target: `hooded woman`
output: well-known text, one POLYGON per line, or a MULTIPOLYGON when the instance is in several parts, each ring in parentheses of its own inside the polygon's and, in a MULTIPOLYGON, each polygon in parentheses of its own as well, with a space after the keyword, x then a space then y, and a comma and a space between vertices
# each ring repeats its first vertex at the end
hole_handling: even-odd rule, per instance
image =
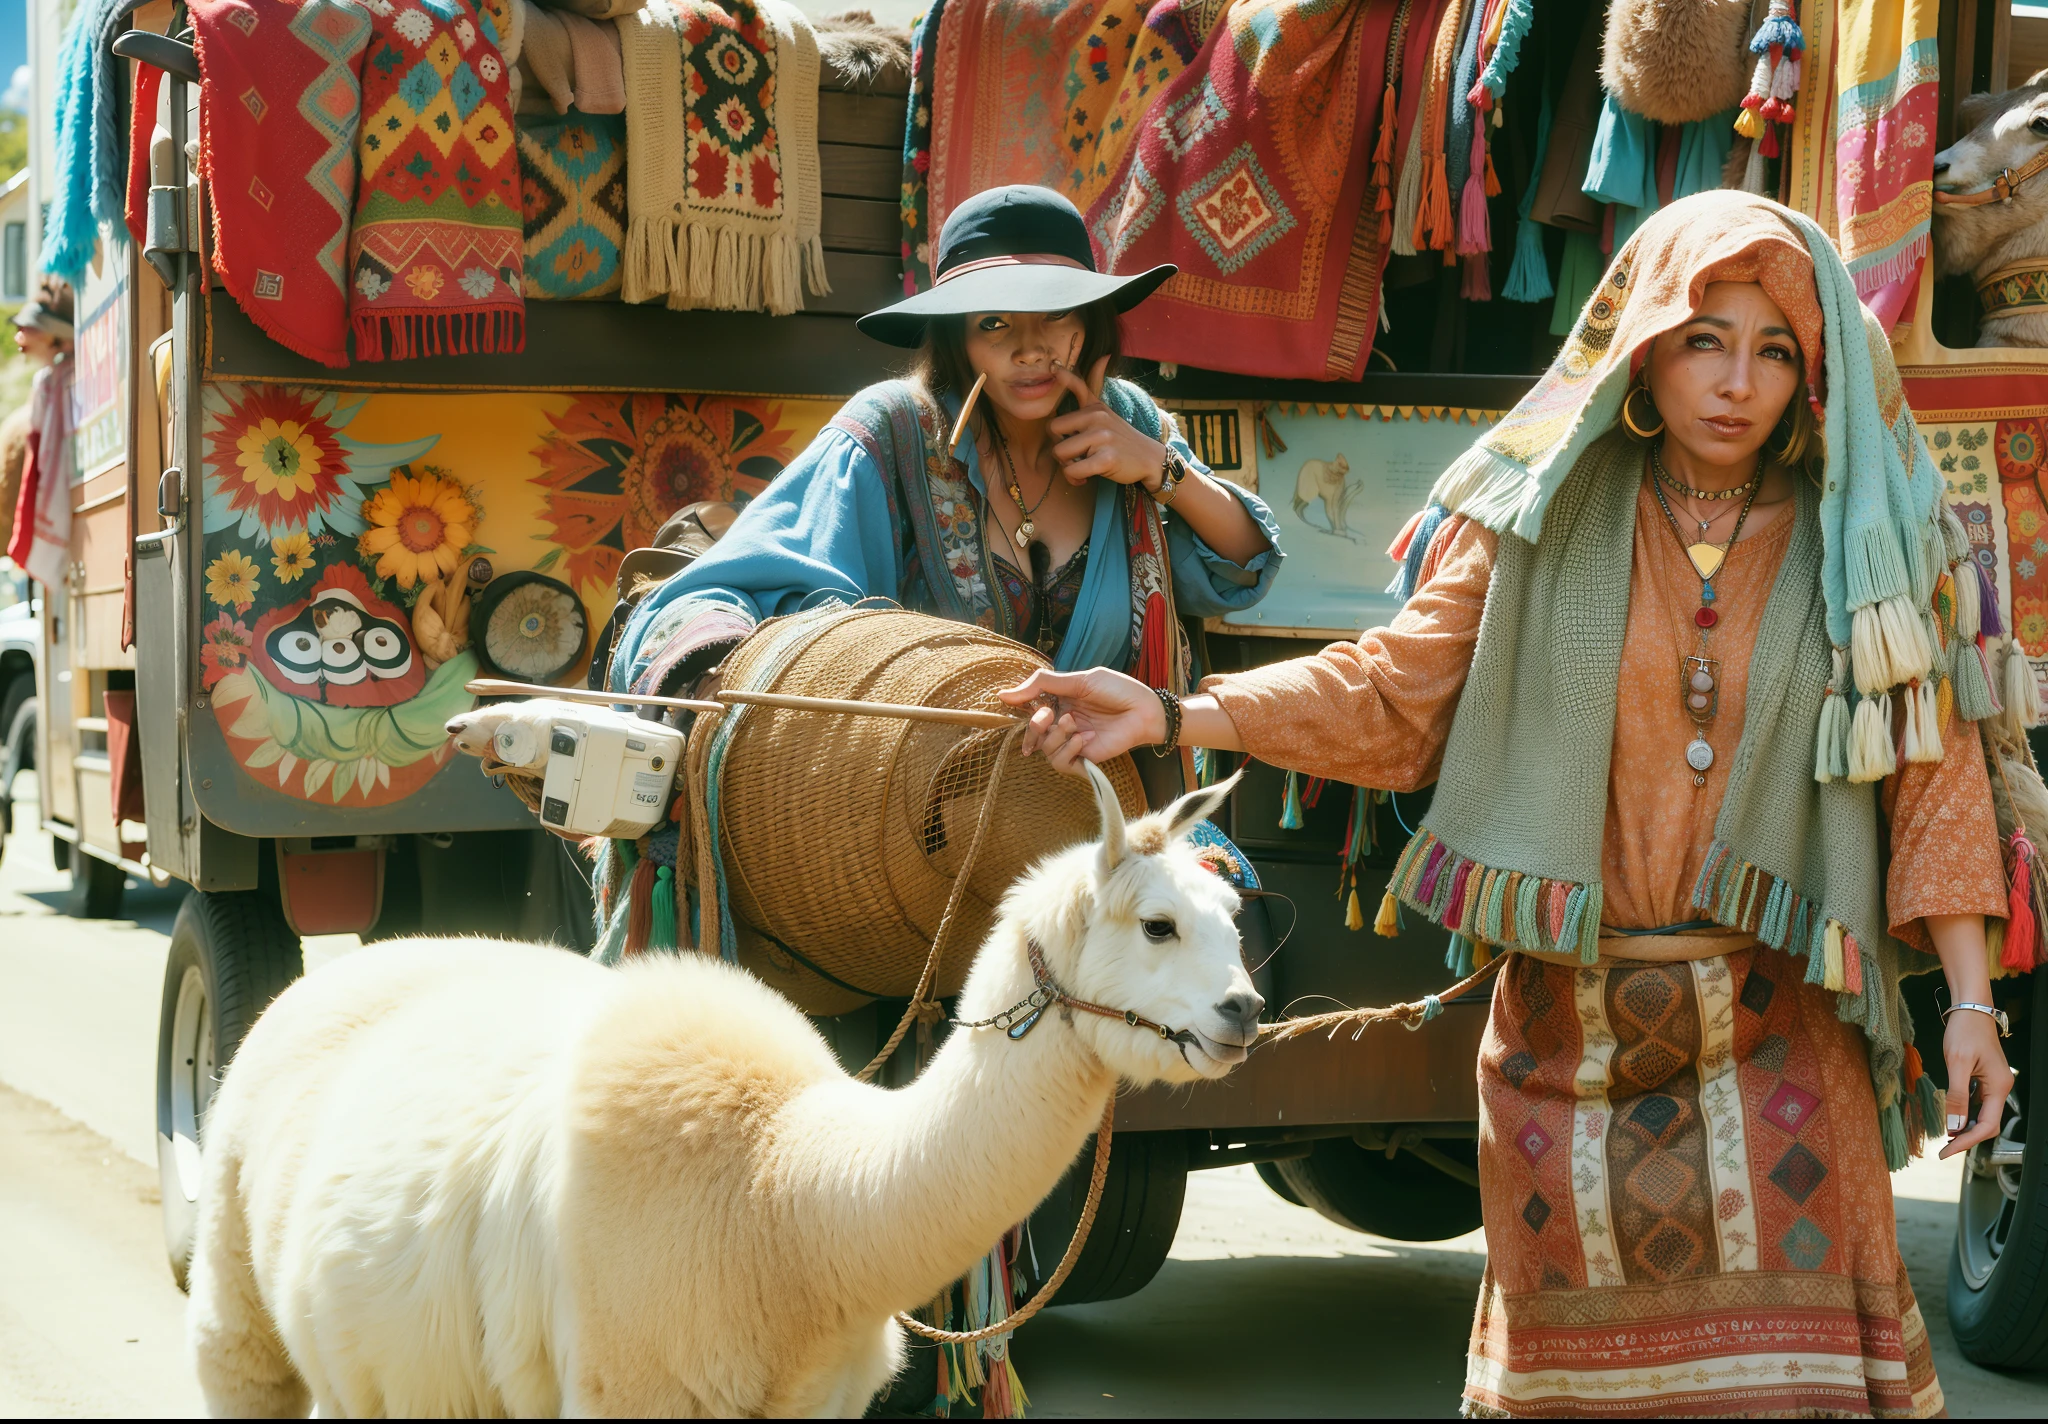
POLYGON ((1988 982, 1985 917, 2004 915, 2007 895, 1978 719, 1997 710, 1978 648, 1979 575, 1907 408, 1886 341, 1823 232, 1797 213, 1746 193, 1713 192, 1671 205, 1645 224, 1616 257, 1550 369, 1505 419, 1444 474, 1412 539, 1413 595, 1392 624, 1315 655, 1209 681, 1183 701, 1105 671, 1037 676, 1004 697, 1020 705, 1045 696, 1026 741, 1063 764, 1177 739, 1364 786, 1436 791, 1390 882, 1383 927, 1405 906, 1450 930, 1462 969, 1507 951, 1479 1061, 1480 1179, 1490 1252, 1468 1356, 1468 1413, 1933 1414, 1943 1406, 1924 1324, 1900 1259, 1887 1176, 1938 1102, 1906 1040, 1899 976, 1939 965, 1948 985, 1946 1157, 1997 1132, 1996 1106, 1967 1122, 1966 1091, 2003 1105, 2012 1083, 1988 982))

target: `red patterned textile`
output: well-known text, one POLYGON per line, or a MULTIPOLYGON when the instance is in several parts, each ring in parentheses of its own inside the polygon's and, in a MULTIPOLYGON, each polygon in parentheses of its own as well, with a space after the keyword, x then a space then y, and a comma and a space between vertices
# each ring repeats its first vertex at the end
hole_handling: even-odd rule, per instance
POLYGON ((1126 319, 1127 348, 1140 357, 1204 365, 1229 350, 1231 369, 1253 376, 1357 380, 1371 348, 1383 258, 1374 208, 1366 198, 1389 39, 1399 0, 1346 4, 1292 0, 1242 0, 1230 7, 1196 58, 1152 104, 1111 181, 1088 210, 1091 231, 1108 270, 1130 272, 1173 261, 1181 272, 1126 319))
POLYGON ((509 77, 492 20, 468 0, 377 0, 362 78, 359 181, 350 247, 351 314, 358 360, 522 351, 524 342, 522 186, 509 98, 509 77))
POLYGON ((1466 1410, 1515 1416, 1660 1415, 1862 1415, 1927 1418, 1944 1408, 1925 1326, 1901 1262, 1864 1041, 1788 955, 1763 948, 1681 963, 1606 962, 1587 969, 1515 956, 1500 973, 1480 1062, 1480 1177, 1490 1252, 1467 1359, 1466 1410))
MULTIPOLYGON (((333 368, 348 365, 345 259, 356 188, 356 142, 362 60, 372 27, 371 12, 349 0, 192 0, 190 10, 202 83, 199 98, 202 160, 211 216, 207 255, 211 273, 259 328, 290 350, 333 368)), ((146 174, 147 145, 154 118, 153 101, 147 120, 138 113, 136 131, 146 174)))

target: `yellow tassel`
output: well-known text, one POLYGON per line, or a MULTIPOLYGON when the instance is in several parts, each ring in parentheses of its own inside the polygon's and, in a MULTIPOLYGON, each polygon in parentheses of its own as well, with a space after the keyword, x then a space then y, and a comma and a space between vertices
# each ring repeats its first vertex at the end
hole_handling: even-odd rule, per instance
POLYGON ((1826 928, 1824 950, 1824 973, 1823 988, 1832 991, 1841 991, 1845 988, 1843 930, 1839 923, 1830 920, 1826 928))
POLYGON ((1754 139, 1759 138, 1764 124, 1755 109, 1744 108, 1734 122, 1734 129, 1744 136, 1754 139))
POLYGON ((1348 930, 1357 931, 1363 929, 1365 924, 1356 888, 1354 886, 1349 893, 1346 912, 1345 923, 1348 930))
POLYGON ((1398 901, 1390 889, 1384 896, 1377 915, 1374 926, 1375 932, 1382 937, 1396 937, 1398 933, 1398 901))
POLYGON ((1473 946, 1473 953, 1474 973, 1485 967, 1495 956, 1496 951, 1494 947, 1483 942, 1475 942, 1473 946))
POLYGON ((1939 739, 1944 743, 1954 709, 1955 701, 1954 691, 1951 679, 1945 676, 1940 679, 1937 689, 1937 730, 1939 739))

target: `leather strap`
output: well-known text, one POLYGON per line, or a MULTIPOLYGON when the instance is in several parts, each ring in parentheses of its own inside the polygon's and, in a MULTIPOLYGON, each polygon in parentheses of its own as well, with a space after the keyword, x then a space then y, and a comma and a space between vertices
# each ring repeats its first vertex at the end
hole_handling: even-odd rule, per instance
POLYGON ((2017 169, 2002 169, 1987 187, 1968 193, 1934 192, 1933 199, 1937 204, 1957 206, 1975 206, 1993 202, 2005 203, 2011 200, 2019 186, 2048 168, 2048 149, 2017 169))

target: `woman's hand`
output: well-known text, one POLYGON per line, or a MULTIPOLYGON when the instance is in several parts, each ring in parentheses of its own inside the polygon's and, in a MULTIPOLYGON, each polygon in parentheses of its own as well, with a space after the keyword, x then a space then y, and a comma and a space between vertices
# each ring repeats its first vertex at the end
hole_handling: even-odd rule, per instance
POLYGON ((1993 1018, 1973 1010, 1950 1012, 1944 1028, 1943 1047, 1949 1086, 1945 1111, 1950 1137, 1938 1155, 1944 1159, 1998 1135, 2006 1102, 2015 1082, 2015 1075, 2007 1063, 1993 1018), (1965 1128, 1971 1083, 1979 1084, 1978 1099, 1980 1105, 1976 1125, 1965 1128))
POLYGON ((1078 485, 1093 477, 1103 477, 1121 484, 1141 484, 1149 491, 1157 491, 1162 480, 1166 446, 1143 435, 1102 402, 1102 392, 1110 364, 1107 355, 1096 362, 1086 381, 1063 363, 1054 362, 1053 373, 1080 404, 1078 410, 1052 419, 1048 428, 1058 440, 1052 450, 1069 482, 1078 485))
POLYGON ((1025 756, 1040 751, 1057 770, 1080 775, 1080 761, 1101 762, 1139 746, 1155 745, 1166 737, 1165 710, 1157 694, 1142 682, 1104 667, 1079 673, 1035 672, 1023 684, 997 693, 1003 702, 1019 707, 1045 697, 1053 702, 1032 712, 1020 749, 1025 756))

